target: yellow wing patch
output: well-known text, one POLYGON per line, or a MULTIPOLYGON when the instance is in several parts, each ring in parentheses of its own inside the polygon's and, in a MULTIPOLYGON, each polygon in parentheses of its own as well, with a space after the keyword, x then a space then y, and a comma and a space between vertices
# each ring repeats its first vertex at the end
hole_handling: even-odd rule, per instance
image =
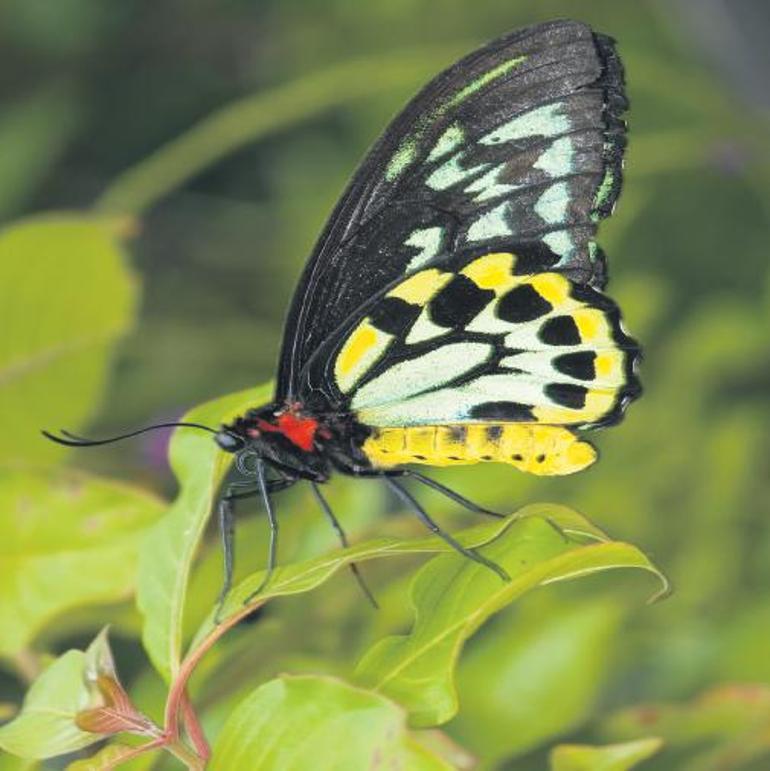
POLYGON ((454 274, 440 271, 436 269, 427 269, 414 274, 391 290, 387 296, 397 298, 414 305, 424 305, 445 285, 452 279, 454 274))
MULTIPOLYGON (((544 273, 534 275, 528 278, 528 282, 539 294, 543 299, 555 307, 563 307, 570 303, 570 282, 562 275, 555 273, 544 273)), ((571 305, 577 305, 573 301, 571 305)))
POLYGON ((613 408, 616 397, 616 389, 590 389, 586 390, 584 406, 577 408, 573 408, 556 405, 533 406, 532 411, 533 415, 538 422, 547 424, 568 425, 597 422, 613 408))
POLYGON ((384 352, 394 336, 374 327, 368 319, 364 319, 351 334, 338 354, 335 364, 335 376, 338 385, 343 392, 347 392, 376 361, 384 352))
POLYGON ((595 345, 603 345, 612 344, 612 331, 609 325, 606 317, 602 311, 596 308, 584 307, 573 311, 571 315, 575 322, 579 331, 582 343, 589 343, 595 345))
POLYGON ((513 271, 515 264, 515 255, 508 253, 495 253, 486 255, 471 262, 460 272, 471 279, 479 288, 493 290, 498 296, 517 284, 521 279, 513 276, 513 271))
POLYGON ((621 384, 624 378, 623 372, 624 356, 623 352, 619 350, 605 350, 597 353, 594 364, 597 380, 603 381, 615 384, 621 384))

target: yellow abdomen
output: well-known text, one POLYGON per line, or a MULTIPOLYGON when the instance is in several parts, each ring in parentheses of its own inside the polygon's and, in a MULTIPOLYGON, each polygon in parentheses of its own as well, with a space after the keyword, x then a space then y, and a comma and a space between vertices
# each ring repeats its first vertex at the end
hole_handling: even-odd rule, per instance
POLYGON ((472 424, 385 428, 375 428, 362 447, 373 466, 383 468, 416 463, 437 466, 472 464, 484 461, 510 464, 522 471, 539 475, 563 475, 580 471, 593 463, 597 457, 596 449, 589 443, 581 440, 572 432, 562 427, 526 423, 472 424))

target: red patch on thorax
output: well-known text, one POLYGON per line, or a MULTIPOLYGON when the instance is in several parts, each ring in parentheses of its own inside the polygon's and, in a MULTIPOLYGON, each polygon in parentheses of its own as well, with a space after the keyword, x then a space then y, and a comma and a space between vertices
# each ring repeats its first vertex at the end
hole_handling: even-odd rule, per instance
POLYGON ((275 424, 259 419, 256 428, 261 431, 281 433, 302 450, 309 452, 314 449, 314 439, 319 426, 318 422, 315 418, 299 416, 288 411, 279 415, 275 424))

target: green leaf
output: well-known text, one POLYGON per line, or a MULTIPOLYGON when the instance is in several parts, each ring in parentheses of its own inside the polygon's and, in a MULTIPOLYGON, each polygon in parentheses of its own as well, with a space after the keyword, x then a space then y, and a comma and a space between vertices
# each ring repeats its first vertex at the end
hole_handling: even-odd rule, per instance
MULTIPOLYGON (((275 571, 271 582, 261 594, 253 596, 248 605, 264 603, 272 598, 307 592, 322 584, 341 568, 353 562, 358 563, 377 558, 418 553, 453 552, 452 548, 436 535, 424 538, 412 539, 385 537, 375 539, 311 559, 278 567, 275 571)), ((265 571, 261 570, 248 576, 232 590, 223 608, 222 616, 225 620, 233 616, 243 614, 245 602, 262 583, 265 571)), ((491 522, 469 528, 453 536, 466 547, 480 546, 497 537, 510 523, 511 519, 497 519, 491 522)), ((192 644, 193 648, 214 628, 213 611, 198 631, 192 644)))
POLYGON ((635 767, 640 763, 656 754, 662 745, 662 741, 657 738, 648 738, 632 742, 598 747, 583 745, 562 745, 555 748, 551 753, 550 761, 552 771, 625 771, 635 767))
POLYGON ((423 567, 414 579, 411 596, 415 612, 414 626, 408 635, 387 637, 375 644, 364 656, 357 669, 357 680, 366 686, 386 694, 406 707, 413 725, 423 727, 437 725, 450 719, 457 711, 457 699, 453 671, 463 644, 489 617, 525 593, 539 586, 615 568, 632 567, 652 572, 667 587, 665 578, 643 553, 629 544, 609 541, 583 517, 563 507, 542 504, 523 508, 500 536, 482 549, 484 554, 504 567, 513 579, 505 584, 488 569, 456 554, 449 554, 436 558, 423 567))
POLYGON ((283 676, 258 688, 237 707, 225 724, 215 744, 209 768, 213 771, 228 771, 247 768, 251 771, 304 771, 311 768, 315 771, 358 771, 371 768, 407 768, 411 771, 449 771, 451 767, 411 738, 406 728, 406 719, 403 710, 382 696, 359 689, 333 678, 308 676, 298 677, 283 676))
POLYGON ((110 347, 132 324, 136 302, 136 286, 116 239, 117 221, 73 215, 49 215, 10 225, 0 232, 0 310, 4 332, 0 354, 0 464, 43 463, 63 458, 64 449, 40 437, 40 429, 76 428, 93 412, 105 381, 110 347))
POLYGON ((15 719, 0 728, 0 747, 10 753, 26 758, 47 758, 79 750, 98 741, 102 738, 99 734, 82 731, 77 727, 75 720, 78 713, 99 703, 88 683, 89 674, 99 667, 99 662, 111 657, 105 635, 100 633, 86 651, 70 650, 55 660, 37 679, 28 690, 21 710, 15 719))
POLYGON ((463 655, 458 670, 459 701, 463 707, 451 724, 451 730, 460 742, 488 762, 521 754, 540 745, 549 738, 567 733, 587 716, 609 673, 622 616, 619 602, 611 597, 585 601, 573 596, 562 598, 548 593, 535 593, 523 599, 515 614, 506 612, 496 623, 492 634, 480 635, 463 655))
MULTIPOLYGON (((187 428, 179 428, 172 437, 169 454, 171 464, 180 486, 180 493, 168 513, 148 534, 140 550, 137 604, 145 619, 143 634, 144 645, 156 669, 168 680, 177 672, 181 656, 184 607, 193 558, 199 546, 219 488, 233 457, 220 451, 209 433, 187 428)), ((259 388, 240 392, 208 402, 191 410, 182 420, 216 427, 251 408, 269 402, 273 389, 269 384, 259 388)))
POLYGON ((111 480, 105 480, 68 470, 49 472, 0 471, 0 559, 2 578, 0 585, 0 656, 12 657, 26 646, 58 616, 81 607, 111 603, 128 598, 135 589, 138 545, 147 529, 162 513, 166 505, 152 495, 111 480))
POLYGON ((33 769, 37 769, 41 766, 38 761, 33 759, 21 758, 17 756, 6 753, 0 751, 0 771, 33 771, 33 769))

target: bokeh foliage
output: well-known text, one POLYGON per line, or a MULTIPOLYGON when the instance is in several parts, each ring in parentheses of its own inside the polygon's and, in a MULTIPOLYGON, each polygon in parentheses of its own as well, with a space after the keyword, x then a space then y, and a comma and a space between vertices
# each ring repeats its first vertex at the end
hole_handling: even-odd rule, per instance
MULTIPOLYGON (((401 706, 381 695, 365 697, 349 683, 355 661, 379 640, 410 629, 409 584, 421 558, 404 556, 365 564, 383 609, 373 614, 343 571, 313 592, 274 601, 253 624, 238 626, 205 660, 191 690, 218 752, 227 754, 236 709, 260 713, 269 702, 290 716, 294 699, 338 706, 368 702, 370 731, 389 731, 392 752, 420 753, 460 769, 473 756, 489 769, 623 769, 657 751, 647 768, 760 770, 768 765, 770 584, 770 348, 770 273, 767 260, 770 166, 763 151, 768 119, 698 54, 685 18, 672 3, 546 0, 519 2, 291 2, 103 3, 98 0, 11 0, 0 9, 0 146, 0 285, 3 340, 0 344, 0 571, 0 717, 12 715, 29 683, 64 649, 86 644, 109 620, 119 668, 136 702, 156 716, 164 699, 140 645, 141 620, 131 604, 139 539, 165 508, 151 490, 170 497, 173 482, 157 439, 74 456, 37 439, 40 427, 107 432, 180 414, 194 404, 271 378, 283 313, 302 263, 354 163, 391 114, 430 74, 473 45, 515 26, 560 16, 576 16, 617 37, 626 64, 632 105, 625 193, 600 237, 610 259, 611 289, 646 354, 642 375, 646 392, 619 428, 598 436, 603 459, 584 475, 546 482, 494 468, 453 469, 436 477, 490 506, 508 511, 544 499, 569 506, 651 555, 674 581, 670 599, 646 608, 641 584, 620 572, 534 591, 496 616, 468 641, 456 672, 460 712, 437 737, 406 730, 401 706), (136 273, 145 289, 140 314, 136 305, 136 273)), ((419 526, 397 513, 374 482, 333 482, 330 497, 355 543, 420 536, 419 526)), ((307 491, 295 490, 280 498, 283 560, 300 563, 338 548, 307 491)), ((218 587, 220 559, 212 532, 193 573, 181 638, 187 640, 208 615, 218 587)), ((254 507, 244 506, 239 525, 239 579, 245 579, 264 559, 267 535, 254 507)), ((424 498, 454 531, 474 522, 439 497, 424 498)), ((32 766, 0 754, 1 771, 32 766)))

